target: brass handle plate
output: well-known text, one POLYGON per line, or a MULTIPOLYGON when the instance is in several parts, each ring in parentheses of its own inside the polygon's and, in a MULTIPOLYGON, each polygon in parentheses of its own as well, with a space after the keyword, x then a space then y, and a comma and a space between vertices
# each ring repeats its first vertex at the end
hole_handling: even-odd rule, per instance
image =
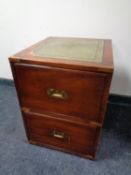
POLYGON ((65 138, 65 134, 64 133, 59 131, 53 130, 52 135, 52 136, 56 138, 63 139, 65 138))
POLYGON ((61 140, 63 142, 64 141, 66 143, 70 144, 70 136, 67 135, 67 134, 56 129, 53 129, 49 130, 49 136, 50 136, 57 139, 61 140))
POLYGON ((52 88, 48 88, 47 91, 47 95, 50 97, 54 98, 63 99, 64 100, 68 98, 68 95, 66 91, 62 90, 60 90, 52 88))

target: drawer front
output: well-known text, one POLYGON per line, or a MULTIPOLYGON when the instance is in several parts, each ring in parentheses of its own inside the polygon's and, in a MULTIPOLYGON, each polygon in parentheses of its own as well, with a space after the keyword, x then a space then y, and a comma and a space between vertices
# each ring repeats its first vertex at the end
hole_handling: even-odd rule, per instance
POLYGON ((40 144, 44 144, 53 146, 63 149, 61 148, 68 150, 82 154, 87 154, 92 151, 93 153, 93 149, 95 151, 96 138, 99 129, 96 127, 85 126, 77 124, 74 124, 66 121, 62 121, 59 119, 52 118, 46 115, 40 116, 32 114, 24 114, 26 124, 28 132, 29 132, 29 139, 37 142, 40 144))
POLYGON ((39 109, 44 111, 48 111, 72 116, 76 116, 93 120, 97 120, 100 110, 100 106, 102 99, 104 87, 106 76, 106 74, 101 73, 97 73, 82 71, 67 69, 56 68, 44 66, 28 65, 29 64, 15 63, 15 69, 18 88, 20 95, 22 106, 35 109, 39 109))

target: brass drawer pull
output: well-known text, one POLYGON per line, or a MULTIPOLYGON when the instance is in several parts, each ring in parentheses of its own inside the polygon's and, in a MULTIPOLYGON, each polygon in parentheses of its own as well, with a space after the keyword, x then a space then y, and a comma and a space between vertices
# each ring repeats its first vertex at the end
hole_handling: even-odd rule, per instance
POLYGON ((69 136, 63 132, 59 131, 55 129, 49 131, 49 136, 54 137, 52 138, 56 138, 69 144, 70 144, 70 136, 69 136))
POLYGON ((59 90, 52 88, 48 88, 47 91, 47 95, 54 98, 63 99, 67 99, 68 97, 68 96, 67 92, 63 90, 59 90))
POLYGON ((52 133, 53 137, 61 139, 64 139, 65 138, 65 134, 62 132, 58 132, 60 131, 53 130, 53 131, 52 133))

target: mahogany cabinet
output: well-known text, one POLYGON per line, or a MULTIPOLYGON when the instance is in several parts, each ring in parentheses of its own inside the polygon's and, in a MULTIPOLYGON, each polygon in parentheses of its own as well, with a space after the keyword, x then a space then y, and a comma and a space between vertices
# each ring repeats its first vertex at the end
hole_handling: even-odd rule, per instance
POLYGON ((111 40, 98 39, 76 38, 50 37, 12 56, 9 59, 14 79, 26 132, 29 143, 43 146, 71 153, 91 159, 95 159, 99 143, 99 140, 105 113, 111 80, 113 72, 113 61, 111 40))

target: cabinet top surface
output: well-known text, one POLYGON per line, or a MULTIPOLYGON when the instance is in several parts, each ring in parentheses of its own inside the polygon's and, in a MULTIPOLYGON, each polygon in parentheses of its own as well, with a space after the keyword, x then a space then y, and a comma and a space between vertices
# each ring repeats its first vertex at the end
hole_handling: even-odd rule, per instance
POLYGON ((92 70, 92 71, 113 72, 113 64, 112 47, 111 40, 101 39, 76 38, 60 37, 49 37, 22 51, 10 57, 10 60, 15 61, 28 61, 47 65, 49 64, 64 67, 92 70))
POLYGON ((45 58, 55 58, 71 60, 85 61, 92 62, 102 62, 103 58, 103 54, 104 40, 94 39, 87 39, 69 38, 50 38, 48 39, 47 39, 36 47, 36 48, 33 49, 32 54, 35 56, 45 58))

